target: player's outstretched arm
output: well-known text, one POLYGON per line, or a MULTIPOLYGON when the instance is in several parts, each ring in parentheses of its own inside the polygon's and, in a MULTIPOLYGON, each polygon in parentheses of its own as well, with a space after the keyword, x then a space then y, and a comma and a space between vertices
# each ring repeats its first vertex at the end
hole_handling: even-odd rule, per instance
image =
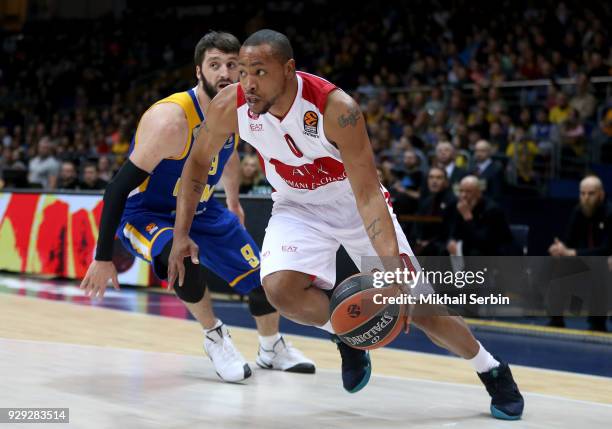
POLYGON ((175 104, 165 103, 154 106, 144 114, 139 124, 136 135, 136 144, 128 160, 113 178, 106 188, 104 196, 104 205, 102 213, 95 259, 91 264, 80 286, 84 290, 86 295, 94 298, 103 296, 109 280, 111 280, 115 289, 119 289, 116 267, 112 262, 112 255, 115 232, 119 224, 129 193, 145 180, 162 159, 181 155, 187 141, 188 131, 187 121, 181 108, 175 104))
POLYGON ((326 137, 337 144, 347 173, 350 184, 356 199, 358 209, 371 242, 379 257, 383 258, 386 269, 393 270, 401 266, 397 239, 394 227, 376 172, 374 158, 366 128, 364 118, 358 105, 349 95, 341 91, 334 91, 329 95, 326 109, 324 113, 324 125, 326 137))
POLYGON ((201 126, 199 134, 183 169, 181 177, 181 184, 177 198, 177 206, 172 249, 169 257, 168 270, 168 280, 170 287, 178 280, 179 286, 182 286, 184 277, 184 257, 190 257, 193 263, 198 263, 198 247, 188 236, 198 203, 206 186, 209 172, 213 158, 219 153, 229 135, 237 132, 238 128, 236 101, 237 83, 226 87, 220 91, 210 103, 205 113, 205 119, 201 126))

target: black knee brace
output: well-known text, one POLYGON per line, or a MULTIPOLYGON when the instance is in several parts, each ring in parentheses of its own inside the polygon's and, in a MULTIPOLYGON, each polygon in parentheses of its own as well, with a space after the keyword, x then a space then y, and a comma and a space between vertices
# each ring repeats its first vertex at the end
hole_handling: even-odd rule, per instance
POLYGON ((262 287, 261 286, 254 289, 248 294, 249 300, 249 307, 250 313, 254 316, 263 316, 277 311, 269 302, 262 287))
MULTIPOLYGON (((185 274, 183 286, 178 286, 178 279, 174 286, 175 294, 183 301, 189 303, 196 303, 202 300, 206 289, 206 282, 204 269, 201 265, 192 263, 191 258, 185 258, 185 274)), ((167 278, 168 261, 172 245, 171 239, 164 248, 161 254, 156 258, 157 270, 160 274, 165 274, 167 278)))

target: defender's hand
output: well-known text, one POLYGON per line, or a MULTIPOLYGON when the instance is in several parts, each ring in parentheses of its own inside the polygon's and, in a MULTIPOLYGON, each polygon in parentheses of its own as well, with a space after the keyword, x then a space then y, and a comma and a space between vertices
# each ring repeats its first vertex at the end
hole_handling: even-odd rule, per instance
POLYGON ((190 257, 193 264, 199 264, 199 249, 196 243, 187 236, 181 237, 175 235, 170 254, 168 264, 168 289, 172 288, 178 277, 178 285, 181 286, 183 285, 185 273, 184 258, 190 257))
POLYGON ((94 260, 89 267, 85 277, 82 281, 79 287, 85 291, 85 295, 91 297, 89 298, 103 297, 109 280, 111 280, 115 289, 120 290, 118 279, 118 275, 115 267, 112 261, 100 261, 94 260))

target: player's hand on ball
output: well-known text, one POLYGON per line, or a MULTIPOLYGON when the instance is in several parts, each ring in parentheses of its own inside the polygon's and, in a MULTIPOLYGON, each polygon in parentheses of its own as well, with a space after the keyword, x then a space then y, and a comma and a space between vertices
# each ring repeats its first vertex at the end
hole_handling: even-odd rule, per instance
MULTIPOLYGON (((405 311, 403 323, 403 333, 408 334, 410 330, 411 318, 412 309, 413 305, 409 304, 405 304, 405 311)), ((411 292, 410 288, 404 284, 396 284, 391 285, 391 287, 397 288, 396 296, 399 296, 403 294, 410 294, 411 292)))
POLYGON ((185 273, 184 258, 189 257, 194 264, 199 264, 199 249, 196 243, 187 236, 183 237, 175 236, 173 242, 169 258, 168 267, 168 289, 172 288, 178 278, 178 285, 181 286, 183 285, 185 273))
POLYGON ((80 285, 80 289, 85 290, 85 295, 91 297, 89 298, 103 297, 109 281, 112 281, 113 286, 116 290, 120 290, 117 271, 112 261, 100 261, 94 260, 89 267, 85 276, 80 285))

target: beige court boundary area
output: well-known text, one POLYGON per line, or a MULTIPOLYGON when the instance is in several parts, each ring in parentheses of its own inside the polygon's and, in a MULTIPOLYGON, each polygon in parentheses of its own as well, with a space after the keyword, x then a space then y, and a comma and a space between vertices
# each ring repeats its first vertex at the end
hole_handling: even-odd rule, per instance
MULTIPOLYGON (((15 295, 0 294, 0 337, 15 339, 56 342, 194 355, 202 355, 202 334, 199 325, 192 321, 73 304, 60 301, 51 301, 15 295)), ((373 374, 455 383, 479 385, 479 381, 470 366, 461 359, 430 354, 390 349, 382 349, 372 352, 373 374)), ((513 373, 522 391, 558 396, 578 400, 612 404, 612 378, 602 377, 517 366, 513 366, 513 373)), ((292 335, 285 335, 289 340, 314 360, 319 368, 338 370, 340 366, 339 355, 332 343, 324 340, 292 335)), ((234 341, 248 360, 253 361, 256 355, 258 343, 255 331, 251 329, 233 327, 231 331, 234 341)))

